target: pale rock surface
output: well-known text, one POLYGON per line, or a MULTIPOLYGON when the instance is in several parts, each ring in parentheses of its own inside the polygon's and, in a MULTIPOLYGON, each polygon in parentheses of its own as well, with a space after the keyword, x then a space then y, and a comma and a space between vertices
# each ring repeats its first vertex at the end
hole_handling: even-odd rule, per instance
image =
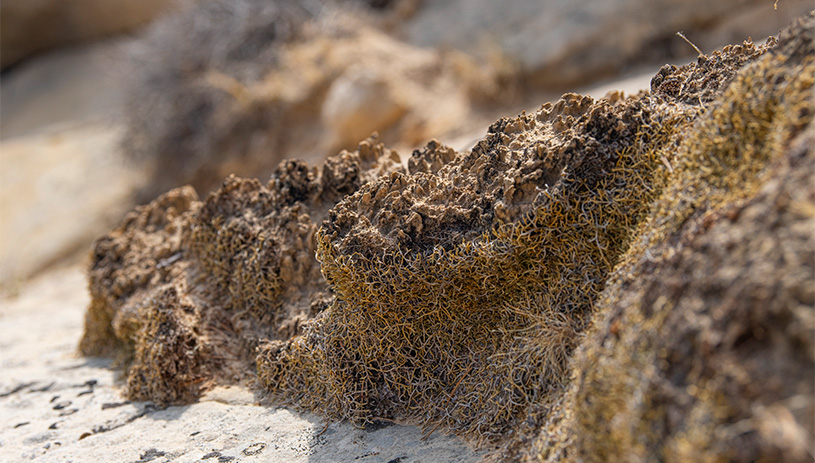
POLYGON ((374 70, 351 68, 332 83, 321 109, 321 120, 332 133, 333 140, 332 145, 340 146, 350 144, 363 139, 375 131, 386 129, 395 123, 404 113, 406 109, 396 99, 392 88, 388 85, 387 77, 374 70))
POLYGON ((98 43, 64 48, 40 55, 3 74, 0 90, 0 139, 7 139, 46 130, 51 126, 90 121, 107 120, 120 117, 122 112, 124 81, 127 73, 123 66, 126 47, 133 39, 112 39, 98 43))
POLYGON ((99 43, 60 49, 21 64, 3 75, 0 98, 0 289, 6 290, 61 259, 85 256, 93 240, 114 226, 133 205, 134 190, 147 180, 146 173, 126 163, 120 149, 123 82, 127 73, 121 68, 123 51, 133 40, 117 39, 99 43))
POLYGON ((87 253, 91 242, 103 231, 112 227, 132 206, 133 188, 143 180, 144 174, 126 166, 116 151, 121 129, 102 123, 66 126, 24 136, 0 141, 0 256, 0 287, 7 289, 59 260, 87 253))

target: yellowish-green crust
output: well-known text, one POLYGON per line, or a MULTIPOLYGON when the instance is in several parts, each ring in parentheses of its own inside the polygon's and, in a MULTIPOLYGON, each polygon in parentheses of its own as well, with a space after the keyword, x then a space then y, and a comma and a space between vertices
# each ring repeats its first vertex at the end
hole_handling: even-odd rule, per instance
POLYGON ((810 461, 815 411, 815 342, 815 242, 815 123, 815 22, 811 15, 781 35, 777 46, 737 74, 724 93, 708 106, 669 159, 672 169, 663 189, 597 301, 597 316, 572 364, 573 384, 546 417, 523 453, 525 461, 572 462, 634 461, 699 462, 752 461, 810 461))

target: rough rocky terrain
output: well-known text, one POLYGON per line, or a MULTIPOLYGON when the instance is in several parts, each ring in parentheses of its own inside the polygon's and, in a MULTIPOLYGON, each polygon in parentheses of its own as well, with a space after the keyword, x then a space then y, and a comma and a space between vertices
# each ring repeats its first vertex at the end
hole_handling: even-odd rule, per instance
POLYGON ((163 404, 187 403, 218 385, 252 382, 273 401, 362 425, 382 419, 409 420, 431 433, 437 428, 457 432, 479 445, 497 448, 492 457, 555 461, 777 459, 805 461, 812 451, 814 298, 812 151, 815 74, 815 16, 808 15, 760 47, 748 42, 705 55, 682 67, 666 65, 651 79, 651 91, 627 97, 615 92, 598 101, 571 93, 535 112, 498 120, 471 150, 458 152, 433 140, 411 156, 405 168, 394 153, 372 138, 311 168, 303 162, 283 161, 266 184, 232 177, 202 202, 189 187, 173 190, 128 215, 118 228, 95 244, 89 276, 91 297, 81 349, 86 354, 115 356, 127 370, 127 396, 163 404), (781 420, 779 432, 765 420, 781 420))
MULTIPOLYGON (((616 83, 528 109, 536 85, 558 68, 564 83, 618 71, 645 57, 642 43, 669 40, 662 29, 620 38, 592 22, 606 16, 564 15, 598 33, 565 34, 569 45, 543 33, 553 68, 524 61, 521 52, 541 21, 520 2, 505 15, 452 15, 444 33, 469 22, 484 26, 458 50, 419 49, 419 39, 446 43, 427 21, 451 14, 441 4, 413 2, 327 2, 319 12, 296 0, 269 5, 249 1, 208 3, 155 24, 145 38, 126 43, 141 65, 90 72, 105 61, 81 61, 68 49, 3 75, 1 246, 2 323, 0 415, 7 424, 0 439, 0 459, 54 461, 238 461, 476 461, 482 458, 505 461, 811 461, 813 450, 815 301, 813 106, 815 24, 811 15, 766 44, 746 43, 699 56, 686 66, 665 65, 625 95, 616 83), (24 279, 81 252, 89 237, 111 228, 137 197, 149 199, 164 194, 131 212, 95 244, 89 261, 89 300, 77 266, 28 282, 24 279), (128 103, 108 75, 133 74, 128 103), (195 25, 196 49, 177 41, 184 24, 195 25), (624 53, 595 57, 597 39, 624 53), (582 74, 558 57, 558 50, 586 65, 582 74), (125 163, 117 141, 124 132, 130 161, 125 163), (74 353, 87 306, 80 349, 88 358, 74 353), (207 16, 228 28, 207 27, 207 16), (380 135, 357 143, 375 129, 380 135)), ((703 50, 764 14, 745 1, 736 14, 688 11, 640 23, 682 28, 703 50)), ((692 46, 674 36, 671 47, 645 47, 669 58, 692 46)), ((811 6, 781 1, 783 13, 811 6)))
MULTIPOLYGON (((618 50, 654 50, 656 54, 634 54, 624 59, 612 53, 597 53, 607 69, 646 76, 631 89, 647 88, 647 81, 663 61, 694 54, 691 47, 673 34, 679 29, 706 51, 750 35, 759 41, 811 6, 804 0, 773 2, 748 2, 722 14, 685 1, 669 16, 654 13, 662 8, 650 3, 636 8, 652 20, 629 25, 635 34, 616 34, 616 25, 634 5, 627 1, 591 16, 548 2, 514 0, 503 14, 479 15, 476 10, 453 14, 456 2, 374 1, 320 1, 322 9, 306 8, 294 0, 272 4, 261 0, 181 2, 181 10, 167 9, 158 2, 142 2, 150 14, 139 16, 139 22, 167 10, 147 30, 130 38, 79 46, 67 39, 54 43, 55 51, 31 57, 3 72, 0 127, 0 155, 22 146, 44 145, 54 153, 61 153, 50 134, 58 132, 63 145, 88 148, 61 151, 65 163, 95 163, 93 153, 108 152, 103 165, 115 166, 87 183, 82 177, 68 178, 63 194, 36 193, 3 193, 4 198, 16 197, 2 206, 4 233, 0 234, 0 288, 8 289, 53 262, 82 255, 75 252, 115 225, 122 212, 176 186, 192 183, 203 197, 231 173, 265 180, 283 158, 300 158, 314 164, 343 148, 354 149, 357 142, 377 129, 383 142, 405 156, 433 137, 457 149, 470 148, 497 117, 536 109, 543 102, 556 100, 560 93, 533 83, 531 76, 539 66, 559 69, 562 56, 590 56, 598 36, 619 43, 618 50), (9 204, 30 211, 58 209, 83 221, 65 226, 82 232, 62 240, 59 226, 45 226, 45 221, 23 217, 20 224, 4 209, 9 204), (87 208, 81 196, 96 196, 96 188, 118 192, 113 207, 87 208), (525 65, 521 55, 528 49, 541 50, 538 56, 558 58, 548 64, 525 65), (26 241, 26 254, 43 254, 29 262, 20 261, 19 242, 26 241), (564 31, 540 26, 558 17, 564 31), (43 224, 34 235, 26 233, 32 220, 43 224), (591 28, 615 33, 586 36, 591 28), (452 41, 452 32, 467 38, 463 43, 452 41), (651 47, 655 36, 667 47, 651 47), (484 44, 494 37, 497 45, 484 44)), ((114 2, 74 2, 62 4, 40 0, 3 3, 3 8, 28 8, 30 13, 3 14, 3 20, 20 25, 20 32, 33 34, 47 30, 38 21, 64 18, 60 25, 77 30, 67 18, 81 18, 91 31, 115 24, 103 19, 114 2)), ((600 98, 609 90, 625 90, 629 85, 617 83, 619 75, 585 71, 590 78, 570 82, 565 90, 587 93, 605 76, 615 82, 590 95, 600 98)), ((15 171, 18 158, 2 157, 5 172, 15 171)), ((574 60, 569 67, 598 64, 592 60, 574 60)), ((32 187, 43 182, 23 180, 32 187)))

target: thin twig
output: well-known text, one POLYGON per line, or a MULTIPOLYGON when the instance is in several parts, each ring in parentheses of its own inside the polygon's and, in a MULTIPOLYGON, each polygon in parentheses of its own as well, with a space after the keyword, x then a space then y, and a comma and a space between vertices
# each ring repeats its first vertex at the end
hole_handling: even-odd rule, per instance
POLYGON ((683 32, 680 31, 675 34, 679 36, 696 50, 700 56, 704 55, 704 53, 694 44, 685 36, 683 32))

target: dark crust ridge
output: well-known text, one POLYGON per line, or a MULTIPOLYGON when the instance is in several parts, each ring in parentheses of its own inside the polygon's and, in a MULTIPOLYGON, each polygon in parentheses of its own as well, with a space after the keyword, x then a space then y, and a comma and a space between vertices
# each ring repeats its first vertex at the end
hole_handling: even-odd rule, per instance
POLYGON ((201 202, 191 187, 175 189, 130 213, 119 227, 95 243, 88 275, 91 301, 79 350, 84 354, 115 356, 127 372, 127 395, 134 400, 152 400, 160 404, 189 403, 214 384, 248 380, 254 376, 254 349, 261 340, 287 339, 300 332, 301 323, 322 311, 331 295, 314 258, 316 228, 336 201, 384 173, 403 169, 396 154, 369 138, 354 153, 345 151, 326 160, 319 168, 311 168, 301 161, 282 161, 266 185, 254 179, 228 178, 221 187, 201 202))
POLYGON ((165 403, 188 401, 215 382, 253 379, 272 401, 361 424, 383 418, 416 422, 429 433, 441 428, 497 448, 492 457, 502 461, 807 461, 815 411, 813 251, 815 140, 815 16, 809 14, 767 44, 731 46, 679 68, 663 68, 652 82, 652 92, 627 97, 615 92, 598 101, 571 93, 536 112, 499 120, 472 150, 459 153, 435 141, 413 153, 405 169, 390 152, 370 139, 313 169, 299 162, 283 162, 267 184, 234 178, 201 203, 188 188, 175 190, 131 214, 121 226, 96 243, 90 275, 91 302, 81 349, 87 354, 119 354, 129 368, 128 394, 165 403))
POLYGON ((815 290, 815 242, 811 231, 815 228, 815 100, 815 13, 795 21, 767 52, 742 68, 678 144, 672 179, 652 205, 651 212, 598 299, 596 319, 574 357, 575 378, 567 392, 549 407, 531 432, 504 456, 517 461, 555 462, 650 461, 812 461, 811 438, 815 429, 815 290))

